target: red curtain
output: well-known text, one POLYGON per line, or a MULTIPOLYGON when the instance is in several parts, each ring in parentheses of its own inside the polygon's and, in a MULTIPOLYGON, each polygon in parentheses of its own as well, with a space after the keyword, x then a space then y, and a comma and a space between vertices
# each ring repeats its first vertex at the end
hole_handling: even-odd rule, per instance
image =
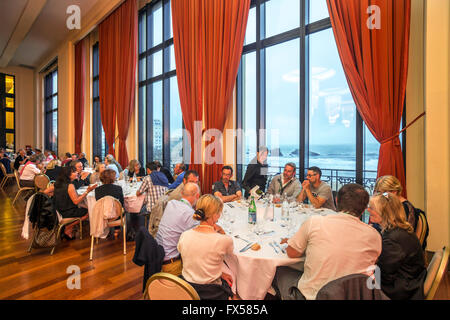
POLYGON ((404 194, 406 198, 406 187, 402 152, 398 135, 404 106, 407 79, 410 25, 410 14, 411 4, 409 0, 327 0, 333 30, 342 63, 350 89, 358 110, 369 129, 376 139, 381 143, 377 176, 390 175, 396 176, 402 184, 404 194))
POLYGON ((86 78, 85 57, 85 50, 86 46, 84 40, 80 40, 75 46, 75 84, 74 107, 74 117, 75 139, 75 153, 80 153, 83 133, 84 116, 85 98, 85 82, 86 78))
MULTIPOLYGON (((177 75, 181 106, 186 129, 191 133, 191 162, 200 159, 197 152, 201 152, 201 138, 194 135, 194 121, 202 121, 202 108, 204 104, 205 129, 216 129, 222 133, 230 105, 234 86, 241 57, 250 5, 250 0, 205 1, 199 0, 180 1, 172 1, 172 9, 175 53, 177 68, 177 75)), ((220 179, 222 164, 213 163, 209 164, 205 163, 202 181, 202 193, 209 193, 214 182, 220 179)), ((221 140, 212 154, 206 153, 205 161, 211 160, 210 156, 223 162, 221 140)), ((192 167, 201 173, 201 165, 195 164, 192 167)), ((205 147, 214 142, 213 138, 205 147)))
POLYGON ((200 176, 200 181, 203 182, 202 176, 201 135, 195 134, 195 122, 202 123, 203 116, 202 115, 203 106, 202 79, 202 32, 201 13, 202 1, 194 0, 183 1, 179 0, 177 1, 171 1, 173 29, 174 48, 177 70, 177 78, 181 107, 185 128, 190 134, 190 141, 191 151, 189 168, 198 172, 200 176))
POLYGON ((119 136, 119 151, 118 160, 122 167, 128 166, 128 157, 126 144, 129 128, 130 121, 134 111, 135 107, 136 73, 137 55, 137 41, 138 37, 137 26, 137 19, 138 13, 137 2, 133 0, 127 0, 104 21, 99 25, 99 72, 100 100, 101 116, 106 138, 109 148, 109 153, 114 154, 113 144, 115 141, 115 124, 117 115, 117 124, 119 136))
MULTIPOLYGON (((251 0, 228 0, 226 1, 204 1, 203 21, 204 25, 204 50, 203 55, 204 66, 203 70, 204 88, 205 122, 206 130, 215 129, 223 133, 227 116, 231 106, 233 91, 241 58, 251 0)), ((207 141, 204 168, 204 176, 203 193, 210 193, 213 183, 220 179, 223 160, 222 147, 222 141, 214 143, 215 137, 206 137, 207 141), (212 159, 220 160, 219 164, 215 162, 211 164, 212 159), (208 144, 215 144, 208 149, 208 144)))

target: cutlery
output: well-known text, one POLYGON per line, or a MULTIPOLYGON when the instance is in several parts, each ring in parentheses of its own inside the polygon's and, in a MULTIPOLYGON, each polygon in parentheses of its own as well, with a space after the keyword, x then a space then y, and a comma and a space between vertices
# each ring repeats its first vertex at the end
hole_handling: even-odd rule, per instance
POLYGON ((235 238, 242 240, 248 243, 252 243, 251 242, 247 240, 242 238, 238 235, 235 235, 235 238))
POLYGON ((252 243, 248 243, 245 247, 240 250, 240 252, 244 252, 248 250, 249 248, 250 250, 250 247, 254 244, 252 243))
POLYGON ((279 253, 275 246, 274 246, 272 242, 269 242, 269 244, 274 250, 277 254, 279 253))
POLYGON ((275 241, 272 242, 284 253, 286 253, 285 249, 284 249, 275 241))

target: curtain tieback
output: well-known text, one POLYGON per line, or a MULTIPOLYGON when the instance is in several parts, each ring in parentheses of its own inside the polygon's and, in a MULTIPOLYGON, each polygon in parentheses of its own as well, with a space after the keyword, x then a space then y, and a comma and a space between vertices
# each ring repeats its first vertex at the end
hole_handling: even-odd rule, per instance
MULTIPOLYGON (((393 140, 415 123, 417 121, 421 118, 427 113, 425 112, 424 112, 417 117, 410 123, 406 126, 400 131, 392 136, 386 139, 381 142, 380 141, 381 145, 389 142, 393 140)), ((399 146, 399 143, 398 144, 399 146)))

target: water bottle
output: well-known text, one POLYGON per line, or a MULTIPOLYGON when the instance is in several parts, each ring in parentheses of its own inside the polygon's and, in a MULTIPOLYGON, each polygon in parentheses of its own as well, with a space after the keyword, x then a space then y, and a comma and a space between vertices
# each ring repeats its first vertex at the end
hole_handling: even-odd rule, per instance
POLYGON ((137 182, 137 180, 136 173, 133 174, 132 182, 132 186, 135 186, 137 182))
POLYGON ((288 198, 286 193, 284 193, 282 205, 281 217, 283 221, 287 220, 289 213, 289 205, 288 198))
POLYGON ((256 224, 256 206, 255 201, 253 196, 252 195, 251 200, 248 210, 248 223, 254 225, 256 224))

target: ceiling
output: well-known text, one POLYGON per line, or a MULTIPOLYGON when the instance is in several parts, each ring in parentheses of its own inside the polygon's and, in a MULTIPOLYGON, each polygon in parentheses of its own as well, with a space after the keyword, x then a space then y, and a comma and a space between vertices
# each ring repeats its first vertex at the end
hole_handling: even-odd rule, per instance
POLYGON ((0 56, 3 66, 22 66, 35 68, 65 40, 73 30, 69 30, 66 25, 66 20, 72 15, 65 12, 70 5, 79 5, 81 13, 81 27, 83 27, 83 16, 84 18, 99 0, 0 0, 0 56), (41 3, 40 7, 36 3, 41 3))

